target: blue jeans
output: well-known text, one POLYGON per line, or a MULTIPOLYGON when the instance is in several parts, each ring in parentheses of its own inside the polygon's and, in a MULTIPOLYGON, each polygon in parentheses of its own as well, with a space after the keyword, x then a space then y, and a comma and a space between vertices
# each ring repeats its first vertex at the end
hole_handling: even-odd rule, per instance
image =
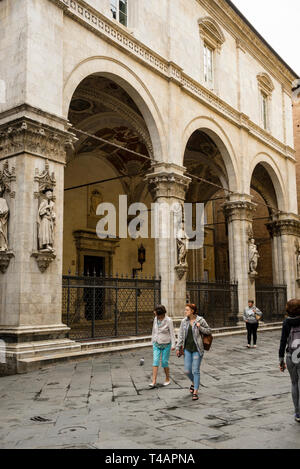
POLYGON ((200 384, 200 367, 203 356, 202 354, 202 356, 197 352, 192 353, 185 349, 184 352, 184 369, 185 373, 194 384, 194 388, 196 392, 199 388, 200 384))
POLYGON ((169 344, 159 346, 159 345, 154 343, 153 346, 153 367, 159 367, 160 363, 160 360, 162 360, 162 368, 168 368, 169 366, 168 362, 169 360, 171 348, 171 343, 169 344))

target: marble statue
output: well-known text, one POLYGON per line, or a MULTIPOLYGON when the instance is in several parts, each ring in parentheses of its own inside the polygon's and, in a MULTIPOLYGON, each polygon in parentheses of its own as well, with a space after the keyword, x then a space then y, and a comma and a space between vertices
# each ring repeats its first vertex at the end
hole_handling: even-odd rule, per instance
POLYGON ((6 201, 4 197, 3 198, 4 191, 4 187, 3 187, 0 182, 0 251, 3 252, 8 250, 8 223, 9 209, 6 201))
POLYGON ((298 246, 297 251, 297 255, 296 253, 297 257, 297 279, 300 279, 300 246, 298 246))
POLYGON ((54 246, 54 227, 56 216, 54 210, 53 193, 52 189, 47 188, 43 192, 45 199, 43 199, 39 207, 38 214, 38 230, 39 250, 43 251, 54 252, 53 244, 54 246))
POLYGON ((187 236, 185 232, 183 222, 181 226, 181 227, 177 232, 177 249, 178 261, 178 265, 187 265, 187 258, 188 240, 187 236))
POLYGON ((250 239, 249 248, 249 270, 250 274, 257 274, 257 271, 256 271, 258 263, 259 255, 256 244, 255 245, 255 241, 252 237, 252 239, 250 239))

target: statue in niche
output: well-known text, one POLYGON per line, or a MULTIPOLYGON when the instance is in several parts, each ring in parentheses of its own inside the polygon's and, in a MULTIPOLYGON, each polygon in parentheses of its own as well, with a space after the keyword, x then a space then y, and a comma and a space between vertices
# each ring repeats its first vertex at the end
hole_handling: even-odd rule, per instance
POLYGON ((182 223, 180 228, 178 229, 177 234, 177 247, 178 265, 183 266, 187 266, 187 259, 188 239, 184 229, 184 224, 182 223))
POLYGON ((0 182, 0 251, 3 252, 8 251, 8 225, 9 209, 6 201, 4 197, 3 198, 5 187, 1 184, 1 180, 0 182))
POLYGON ((54 210, 53 193, 53 189, 47 187, 42 193, 46 196, 42 201, 39 207, 38 214, 38 232, 39 250, 43 252, 54 252, 54 247, 53 249, 54 241, 54 228, 56 216, 54 210))
POLYGON ((300 277, 300 246, 298 243, 297 248, 296 254, 297 266, 297 278, 299 281, 300 277))
POLYGON ((249 273, 253 275, 257 275, 257 271, 256 271, 258 263, 258 258, 259 260, 260 256, 258 252, 257 247, 255 243, 255 239, 251 238, 249 242, 249 273))
POLYGON ((98 216, 96 214, 98 205, 102 203, 103 201, 103 197, 101 193, 98 189, 94 189, 91 194, 90 199, 90 210, 89 215, 93 217, 94 217, 98 216))

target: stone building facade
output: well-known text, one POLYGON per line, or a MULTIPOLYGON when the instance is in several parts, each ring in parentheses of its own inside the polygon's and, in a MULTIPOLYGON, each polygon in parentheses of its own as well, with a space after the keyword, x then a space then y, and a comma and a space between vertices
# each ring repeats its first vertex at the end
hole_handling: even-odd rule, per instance
POLYGON ((298 212, 299 214, 300 200, 300 80, 296 80, 293 85, 293 111, 294 133, 295 146, 296 156, 296 168, 297 188, 298 212))
POLYGON ((101 241, 96 235, 97 205, 102 201, 117 204, 119 195, 127 195, 129 202, 143 201, 149 208, 152 202, 167 203, 202 202, 206 204, 207 225, 219 224, 221 232, 216 233, 207 226, 205 249, 188 254, 189 270, 178 277, 175 239, 143 239, 147 257, 144 273, 161 277, 161 300, 173 316, 181 316, 186 298, 186 280, 189 275, 213 280, 218 276, 227 276, 229 281, 238 281, 239 312, 255 294, 256 275, 249 267, 249 240, 270 236, 267 256, 274 284, 286 284, 289 298, 299 295, 296 247, 300 233, 296 191, 296 179, 291 90, 295 74, 245 20, 228 0, 88 0, 0 0, 0 171, 1 197, 9 215, 3 222, 8 233, 0 251, 0 336, 8 345, 11 370, 16 370, 22 353, 29 350, 77 350, 77 344, 65 337, 68 329, 62 321, 61 295, 62 275, 70 272, 73 276, 85 269, 85 257, 101 257, 101 269, 109 274, 130 272, 137 266, 136 253, 140 240, 121 239, 101 241), (268 228, 255 229, 253 219, 261 209, 268 228))

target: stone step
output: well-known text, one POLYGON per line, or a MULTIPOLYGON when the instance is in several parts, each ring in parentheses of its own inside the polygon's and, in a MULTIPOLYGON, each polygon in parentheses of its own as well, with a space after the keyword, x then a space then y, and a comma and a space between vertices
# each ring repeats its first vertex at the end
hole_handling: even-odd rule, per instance
POLYGON ((18 344, 12 350, 9 345, 7 348, 7 353, 14 352, 17 356, 19 360, 36 357, 47 356, 52 353, 61 353, 65 351, 72 353, 76 352, 81 351, 81 345, 75 342, 68 339, 58 339, 60 340, 30 342, 18 344))
POLYGON ((84 341, 80 342, 81 348, 83 350, 98 349, 117 346, 127 345, 138 344, 151 341, 151 335, 147 335, 143 336, 139 336, 110 339, 98 340, 94 339, 89 341, 84 341))
MULTIPOLYGON (((18 373, 25 373, 66 361, 79 361, 102 355, 108 353, 115 353, 146 348, 152 346, 151 340, 151 336, 134 337, 97 341, 92 341, 79 343, 75 343, 81 347, 81 350, 64 352, 65 353, 44 354, 46 355, 23 358, 18 361, 18 373)), ((241 334, 242 335, 247 333, 245 326, 244 325, 225 328, 213 329, 213 334, 215 338, 241 334)), ((274 323, 272 324, 261 324, 259 331, 261 332, 279 330, 281 329, 283 323, 274 323)))

